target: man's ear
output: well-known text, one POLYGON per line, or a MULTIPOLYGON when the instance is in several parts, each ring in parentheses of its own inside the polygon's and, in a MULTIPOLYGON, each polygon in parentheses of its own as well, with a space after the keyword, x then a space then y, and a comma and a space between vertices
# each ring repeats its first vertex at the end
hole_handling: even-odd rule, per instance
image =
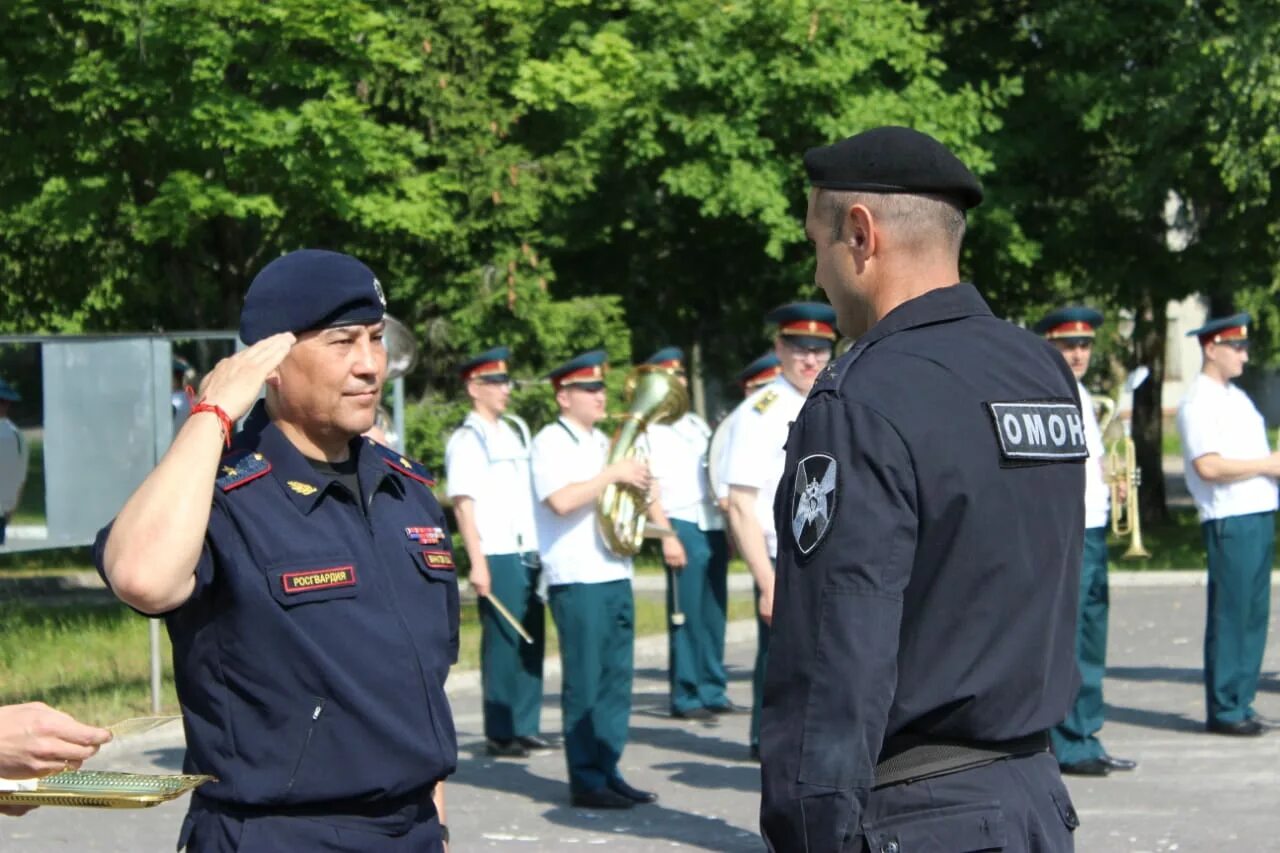
POLYGON ((274 368, 266 377, 265 381, 268 386, 274 389, 278 389, 281 384, 281 378, 278 368, 274 368))

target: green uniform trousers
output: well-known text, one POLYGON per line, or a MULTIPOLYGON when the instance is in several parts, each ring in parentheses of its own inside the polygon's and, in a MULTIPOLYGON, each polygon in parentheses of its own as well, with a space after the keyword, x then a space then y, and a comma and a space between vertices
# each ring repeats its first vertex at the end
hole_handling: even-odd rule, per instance
POLYGON ((681 712, 702 707, 721 707, 728 704, 724 659, 727 589, 727 546, 724 531, 701 531, 696 524, 672 518, 671 522, 686 553, 687 563, 679 572, 667 568, 667 592, 670 702, 672 711, 681 712), (674 587, 685 621, 677 627, 672 621, 674 587))
POLYGON ((594 584, 578 583, 550 586, 549 604, 558 631, 562 666, 561 704, 565 753, 571 789, 575 794, 598 790, 620 777, 616 769, 627 740, 633 679, 634 607, 631 583, 625 580, 594 584))
POLYGON ((1268 630, 1271 580, 1275 534, 1273 511, 1221 518, 1203 523, 1202 527, 1208 560, 1208 586, 1204 662, 1207 717, 1211 720, 1231 723, 1240 722, 1255 716, 1253 707, 1268 630))
POLYGON ((1076 658, 1082 683, 1066 719, 1050 731, 1054 754, 1060 764, 1074 764, 1101 757, 1105 751, 1096 736, 1104 721, 1103 683, 1107 643, 1109 599, 1106 534, 1107 527, 1085 529, 1076 629, 1076 658))
POLYGON ((754 664, 752 683, 752 706, 749 735, 751 747, 759 747, 760 723, 767 657, 769 648, 770 629, 760 616, 758 607, 760 597, 758 585, 754 590, 754 599, 756 606, 757 640, 757 651, 754 664))
POLYGON ((485 597, 477 599, 482 629, 481 648, 484 730, 486 738, 505 741, 538 734, 543 690, 543 666, 545 643, 545 608, 536 593, 540 571, 536 553, 486 555, 491 578, 491 591, 533 638, 533 643, 526 643, 485 597))

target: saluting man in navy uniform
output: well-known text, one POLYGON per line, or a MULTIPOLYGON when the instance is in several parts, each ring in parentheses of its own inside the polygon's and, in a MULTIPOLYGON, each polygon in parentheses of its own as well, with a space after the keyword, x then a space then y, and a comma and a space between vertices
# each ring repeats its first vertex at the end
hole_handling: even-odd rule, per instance
POLYGON ((1241 375, 1248 360, 1248 313, 1214 319, 1187 334, 1199 337, 1204 366, 1180 403, 1177 420, 1183 448, 1186 482, 1197 507, 1207 553, 1208 589, 1204 658, 1207 730, 1216 734, 1254 736, 1275 725, 1253 708, 1268 630, 1280 453, 1271 448, 1264 419, 1247 395, 1231 381, 1241 375))
POLYGON ((1092 397, 1081 381, 1088 370, 1097 327, 1101 325, 1104 315, 1090 307, 1070 306, 1050 312, 1033 329, 1060 351, 1076 379, 1089 455, 1085 468, 1085 526, 1075 652, 1082 682, 1068 717, 1051 730, 1053 749, 1063 773, 1103 777, 1114 770, 1132 770, 1137 762, 1108 755, 1096 735, 1104 723, 1103 680, 1105 670, 1109 601, 1107 554, 1107 531, 1110 495, 1104 475, 1105 449, 1092 397))
MULTIPOLYGON (((723 517, 711 493, 706 471, 711 429, 697 413, 689 411, 673 424, 651 424, 645 432, 652 474, 658 485, 647 517, 661 528, 675 529, 677 536, 662 538, 663 558, 667 573, 670 706, 674 718, 707 720, 718 714, 741 710, 726 695, 727 678, 723 662, 727 596, 727 549, 723 517), (677 604, 684 621, 676 623, 677 604)), ((656 352, 643 363, 672 371, 681 383, 686 383, 683 350, 669 346, 656 352)))
POLYGON ((386 373, 383 290, 371 270, 352 256, 321 250, 300 250, 278 258, 259 271, 245 296, 239 333, 247 348, 217 364, 164 458, 96 539, 94 561, 117 597, 144 614, 163 616, 173 644, 175 678, 187 743, 184 771, 217 777, 194 793, 177 847, 193 851, 443 851, 443 781, 456 767, 455 730, 443 685, 458 648, 458 591, 445 516, 431 492, 432 477, 422 466, 360 435, 372 426, 386 373), (233 436, 233 424, 248 412, 242 431, 233 436))
POLYGON ((657 800, 657 795, 634 788, 622 778, 618 766, 628 735, 633 675, 634 623, 631 559, 610 553, 598 529, 595 504, 607 485, 620 482, 645 492, 651 483, 648 465, 632 457, 607 465, 609 439, 594 426, 606 416, 605 352, 599 349, 576 356, 549 373, 560 414, 557 420, 541 429, 533 441, 532 454, 536 520, 550 608, 558 631, 562 671, 561 712, 572 804, 579 807, 621 809, 657 800))
POLYGON ((736 382, 744 394, 744 399, 729 412, 717 426, 712 436, 711 447, 713 451, 718 447, 719 453, 716 459, 719 478, 713 485, 716 490, 715 498, 722 512, 727 512, 729 489, 728 483, 724 481, 723 474, 726 469, 728 454, 732 439, 732 430, 737 418, 746 409, 745 402, 760 387, 770 382, 781 373, 781 364, 775 351, 771 349, 749 363, 736 375, 736 382), (722 439, 718 437, 723 431, 724 435, 722 439))
POLYGON ((753 703, 749 737, 751 757, 758 757, 761 701, 772 611, 777 533, 774 526, 774 496, 784 472, 785 450, 788 432, 818 374, 829 362, 835 336, 835 314, 829 306, 816 303, 793 303, 776 308, 765 319, 778 325, 774 348, 782 369, 775 379, 755 392, 742 405, 743 413, 736 419, 726 458, 725 479, 729 486, 729 521, 737 546, 754 578, 757 601, 757 653, 753 670, 753 703))
POLYGON ((531 750, 549 749, 550 744, 539 736, 545 633, 544 605, 537 595, 539 567, 530 463, 530 432, 522 418, 506 412, 512 386, 508 371, 509 349, 500 345, 464 361, 458 370, 474 406, 462 426, 451 435, 446 447, 447 488, 470 561, 470 582, 477 594, 482 628, 481 657, 484 727, 487 753, 494 756, 526 757, 531 750), (527 644, 491 603, 492 594, 534 639, 527 644))
POLYGON ((966 210, 982 200, 980 183, 954 155, 934 139, 908 128, 877 128, 804 155, 812 190, 804 229, 817 254, 816 279, 837 311, 840 331, 857 343, 820 375, 791 430, 777 502, 778 561, 762 733, 762 831, 774 851, 1070 850, 1077 819, 1050 748, 1047 730, 1064 718, 1075 695, 1074 626, 1084 524, 1084 463, 1088 454, 1075 379, 1059 354, 1040 337, 994 317, 975 287, 960 282, 958 267, 966 210))

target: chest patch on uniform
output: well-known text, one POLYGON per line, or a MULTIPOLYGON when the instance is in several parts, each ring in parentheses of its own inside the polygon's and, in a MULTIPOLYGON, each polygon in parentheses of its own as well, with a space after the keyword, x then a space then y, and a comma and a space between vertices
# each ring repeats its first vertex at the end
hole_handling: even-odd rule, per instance
POLYGON ((1083 421, 1080 410, 1074 403, 1059 401, 1018 401, 1014 402, 989 402, 985 404, 989 411, 1002 458, 1006 462, 1060 462, 1082 460, 1088 457, 1083 421))
POLYGON ((455 569, 453 557, 450 552, 441 550, 425 550, 421 552, 427 568, 434 569, 447 570, 451 571, 455 569))
POLYGON ((794 487, 792 531, 797 546, 801 553, 807 555, 813 552, 830 531, 836 507, 838 479, 838 464, 832 456, 819 453, 804 457, 797 464, 794 487))
POLYGON ((424 544, 437 544, 443 541, 445 534, 443 529, 439 527, 427 527, 409 527, 405 528, 406 536, 411 540, 424 544))
POLYGON ((356 573, 354 565, 348 565, 286 572, 280 575, 283 591, 286 595, 291 595, 318 590, 352 586, 356 586, 356 573))

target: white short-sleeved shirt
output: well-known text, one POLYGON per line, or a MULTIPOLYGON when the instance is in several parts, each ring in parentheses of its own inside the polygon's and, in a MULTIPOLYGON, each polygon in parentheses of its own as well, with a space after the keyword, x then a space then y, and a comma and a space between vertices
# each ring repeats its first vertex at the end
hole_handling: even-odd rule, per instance
POLYGON ((1272 477, 1258 476, 1231 483, 1210 483, 1200 479, 1192 462, 1202 456, 1215 453, 1226 459, 1257 459, 1269 455, 1271 450, 1263 417, 1246 394, 1232 383, 1222 384, 1201 373, 1196 378, 1180 403, 1177 420, 1183 447, 1186 482, 1202 522, 1228 517, 1277 510, 1277 483, 1272 477))
POLYGON ((592 479, 604 469, 607 460, 609 441, 600 430, 583 431, 563 417, 541 429, 532 443, 532 464, 537 532, 544 575, 547 584, 552 586, 573 583, 598 583, 631 579, 632 560, 610 553, 598 531, 594 501, 564 516, 556 514, 545 502, 548 497, 566 486, 592 479))
POLYGON ((710 492, 706 471, 706 464, 711 432, 705 420, 690 411, 672 425, 654 424, 648 427, 646 436, 652 474, 658 483, 662 505, 668 517, 696 524, 702 530, 721 530, 724 526, 723 519, 710 492))
POLYGON ((17 498, 27 476, 29 447, 22 433, 10 419, 4 417, 0 422, 0 516, 8 515, 16 508, 17 498))
POLYGON ((527 428, 520 422, 505 416, 491 423, 473 411, 451 436, 446 447, 447 494, 452 498, 464 496, 474 499, 476 521, 483 552, 488 556, 536 551, 538 547, 527 428))
POLYGON ((776 558, 777 540, 773 512, 774 496, 785 469, 785 446, 791 423, 797 418, 806 398, 790 382, 780 375, 771 382, 757 390, 741 404, 733 426, 726 458, 724 481, 731 486, 750 487, 758 490, 755 507, 757 518, 764 533, 769 555, 776 558))
POLYGON ((1105 527, 1108 521, 1109 503, 1109 488, 1104 479, 1105 451, 1099 423, 1096 416, 1091 395, 1083 385, 1077 383, 1080 396, 1083 415, 1086 445, 1089 457, 1086 461, 1085 520, 1086 529, 1105 527))

